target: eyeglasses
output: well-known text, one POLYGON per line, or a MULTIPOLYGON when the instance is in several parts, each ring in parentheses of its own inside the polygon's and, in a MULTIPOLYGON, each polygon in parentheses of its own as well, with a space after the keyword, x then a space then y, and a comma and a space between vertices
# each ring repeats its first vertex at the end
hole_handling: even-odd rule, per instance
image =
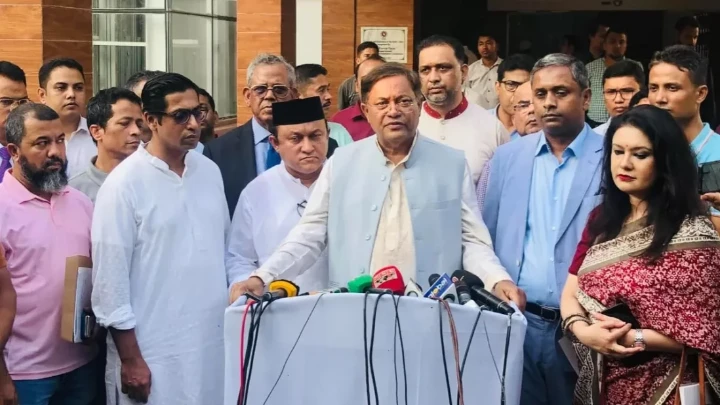
POLYGON ((296 204, 297 207, 296 207, 298 215, 301 217, 302 217, 307 204, 307 201, 305 200, 300 203, 296 204))
POLYGON ((622 89, 610 89, 603 91, 605 98, 610 100, 614 100, 619 93, 622 100, 630 99, 636 92, 636 90, 632 88, 624 88, 622 89))
POLYGON ((29 98, 25 97, 26 98, 16 98, 2 97, 4 98, 0 98, 0 106, 4 108, 11 108, 20 106, 30 102, 29 98))
POLYGON ((195 117, 195 118, 198 123, 205 120, 207 115, 207 111, 203 111, 203 108, 198 107, 194 109, 179 109, 169 113, 161 112, 152 112, 155 114, 163 116, 167 116, 173 119, 176 124, 180 125, 184 125, 188 123, 191 116, 195 117))
POLYGON ((514 111, 517 112, 522 112, 531 108, 532 106, 533 105, 529 102, 525 101, 523 102, 519 102, 513 106, 514 111))
POLYGON ((506 90, 510 92, 515 92, 518 87, 524 83, 510 80, 503 80, 501 82, 506 90))
POLYGON ((277 85, 269 86, 264 84, 262 85, 257 85, 250 88, 250 89, 256 96, 260 97, 264 97, 268 91, 272 91, 272 92, 277 98, 282 99, 286 97, 290 94, 290 87, 283 85, 277 85))

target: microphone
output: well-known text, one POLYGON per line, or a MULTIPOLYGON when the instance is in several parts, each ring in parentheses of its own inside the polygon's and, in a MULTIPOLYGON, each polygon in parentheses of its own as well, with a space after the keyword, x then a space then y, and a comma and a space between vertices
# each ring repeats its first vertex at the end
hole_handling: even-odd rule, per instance
POLYGON ((469 288, 472 297, 492 310, 492 311, 508 315, 512 315, 515 311, 511 306, 483 288, 485 286, 478 276, 465 270, 458 270, 453 273, 453 277, 466 282, 469 288))
POLYGON ((422 297, 423 295, 422 289, 413 279, 409 279, 409 280, 406 287, 404 291, 404 295, 407 296, 422 297))
POLYGON ((470 290, 467 285, 464 281, 458 279, 458 280, 454 281, 454 285, 455 285, 458 296, 458 300, 461 305, 464 305, 470 302, 473 302, 472 297, 470 293, 470 290))
POLYGON ((373 280, 371 276, 367 274, 363 274, 353 279, 348 282, 348 291, 352 293, 365 293, 368 289, 372 287, 373 280))
POLYGON ((348 288, 344 287, 340 287, 338 288, 334 288, 326 289, 315 291, 311 291, 300 294, 297 296, 307 296, 320 294, 331 293, 345 293, 349 292, 348 288))
POLYGON ((425 298, 440 299, 454 302, 456 301, 457 293, 453 282, 447 274, 443 273, 443 275, 433 274, 429 277, 429 281, 430 287, 424 295, 425 298))
POLYGON ((276 280, 270 283, 268 287, 268 292, 263 295, 263 299, 267 301, 272 301, 276 299, 282 298, 293 297, 298 295, 299 287, 291 281, 285 280, 279 279, 281 280, 276 280))
POLYGON ((402 275, 396 266, 387 266, 376 271, 372 278, 372 290, 383 291, 390 291, 395 295, 404 295, 405 285, 402 275))

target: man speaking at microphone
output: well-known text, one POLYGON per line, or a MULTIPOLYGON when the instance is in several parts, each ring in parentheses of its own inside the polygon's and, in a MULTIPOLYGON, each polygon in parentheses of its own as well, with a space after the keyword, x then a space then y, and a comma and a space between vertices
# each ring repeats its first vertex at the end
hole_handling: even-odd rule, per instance
POLYGON ((490 236, 478 213, 473 184, 463 152, 437 143, 418 134, 420 82, 415 73, 399 64, 389 63, 372 70, 361 82, 361 106, 376 135, 338 149, 322 170, 301 220, 268 260, 245 281, 231 280, 231 301, 248 292, 260 295, 266 285, 278 278, 291 279, 311 267, 327 246, 329 254, 329 283, 331 287, 341 286, 360 274, 372 274, 375 270, 392 265, 401 269, 405 278, 417 280, 425 289, 430 275, 440 271, 449 272, 463 268, 479 276, 487 288, 504 300, 511 300, 524 307, 525 295, 513 282, 493 252, 490 236))

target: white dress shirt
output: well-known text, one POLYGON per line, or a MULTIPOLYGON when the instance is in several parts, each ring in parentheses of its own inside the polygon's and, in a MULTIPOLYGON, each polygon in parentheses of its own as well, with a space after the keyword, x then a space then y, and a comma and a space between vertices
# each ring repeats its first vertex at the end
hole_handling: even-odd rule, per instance
MULTIPOLYGON (((307 187, 289 173, 283 162, 259 175, 242 191, 233 217, 228 248, 228 277, 231 283, 245 280, 267 260, 299 221, 304 211, 312 189, 307 187)), ((325 251, 314 265, 301 275, 290 280, 297 284, 303 292, 328 288, 328 268, 327 251, 325 251)))
POLYGON ((80 173, 84 172, 90 164, 92 158, 97 155, 97 146, 93 140, 88 128, 86 119, 81 116, 77 130, 72 133, 66 141, 66 155, 68 164, 67 169, 68 178, 71 178, 80 173))
MULTIPOLYGON (((304 214, 297 226, 292 230, 270 259, 253 274, 261 278, 267 284, 275 278, 291 279, 309 268, 328 244, 327 233, 332 165, 334 158, 329 158, 315 184, 304 214)), ((462 232, 463 267, 479 276, 488 290, 498 282, 511 279, 494 254, 491 237, 479 214, 474 186, 469 169, 466 165, 463 187, 462 210, 461 214, 462 232)), ((412 235, 412 224, 408 204, 400 171, 396 170, 391 177, 390 189, 383 204, 372 256, 372 263, 382 263, 383 268, 393 258, 399 255, 414 255, 414 240, 402 235, 412 235)), ((406 258, 402 272, 404 277, 416 279, 415 259, 406 258)), ((396 166, 404 170, 404 162, 396 166)))

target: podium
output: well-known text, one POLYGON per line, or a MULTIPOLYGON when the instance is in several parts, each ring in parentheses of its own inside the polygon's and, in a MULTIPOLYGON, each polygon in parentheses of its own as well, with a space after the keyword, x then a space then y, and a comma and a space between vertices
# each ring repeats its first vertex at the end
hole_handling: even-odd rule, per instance
MULTIPOLYGON (((271 303, 262 315, 251 378, 248 387, 248 405, 312 404, 317 405, 367 405, 363 315, 366 295, 345 293, 318 295, 281 299, 271 303)), ((442 355, 445 350, 452 401, 456 405, 457 388, 456 365, 448 314, 439 302, 423 298, 401 297, 397 307, 405 354, 405 372, 395 324, 396 308, 392 296, 379 296, 372 357, 379 402, 385 404, 400 404, 420 405, 448 404, 448 393, 442 355), (442 313, 444 349, 440 337, 440 311, 442 313), (405 384, 407 384, 407 402, 405 396, 405 384)), ((519 405, 523 367, 523 346, 527 324, 526 319, 518 312, 511 317, 473 308, 450 304, 456 328, 459 354, 462 363, 473 327, 480 314, 467 357, 462 379, 465 404, 501 404, 501 380, 506 351, 505 398, 507 405, 519 405), (506 349, 508 323, 510 327, 509 344, 506 349)), ((236 405, 240 386, 240 339, 245 304, 239 301, 226 309, 224 337, 225 345, 224 405, 236 405)), ((369 348, 373 314, 378 295, 367 295, 367 331, 369 348)), ((250 314, 247 314, 245 334, 250 327, 250 314)), ((374 404, 374 390, 371 378, 370 395, 374 404)))

